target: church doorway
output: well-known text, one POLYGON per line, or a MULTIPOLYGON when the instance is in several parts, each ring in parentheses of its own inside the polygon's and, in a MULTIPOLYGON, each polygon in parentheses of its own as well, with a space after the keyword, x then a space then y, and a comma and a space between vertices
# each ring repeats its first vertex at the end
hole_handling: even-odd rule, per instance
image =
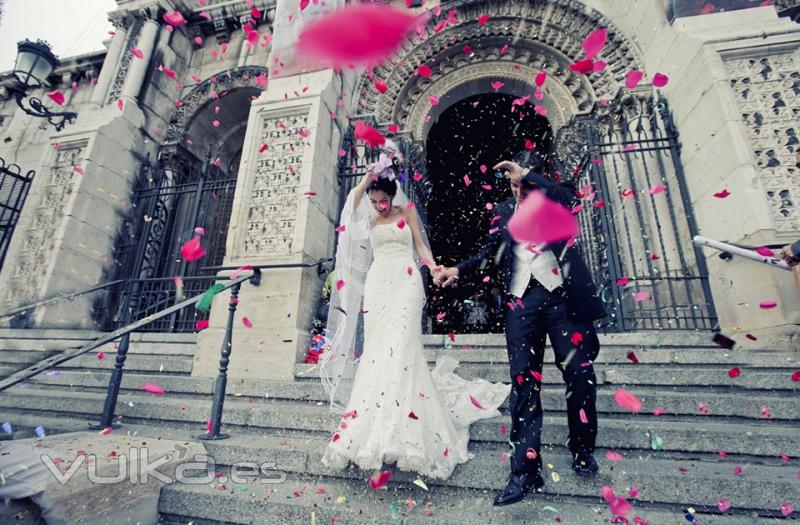
MULTIPOLYGON (((432 250, 439 263, 450 266, 475 254, 489 233, 492 213, 490 207, 511 197, 510 185, 502 174, 491 169, 500 160, 509 160, 518 152, 526 148, 533 149, 546 158, 552 144, 552 130, 546 118, 536 113, 532 104, 526 99, 519 99, 512 95, 499 93, 487 93, 467 97, 449 107, 440 115, 428 134, 426 146, 428 179, 431 185, 427 209, 428 228, 432 250)), ((455 288, 442 289, 431 286, 428 295, 428 311, 432 324, 431 333, 502 333, 504 306, 501 294, 504 285, 491 277, 488 283, 463 281, 455 288)))

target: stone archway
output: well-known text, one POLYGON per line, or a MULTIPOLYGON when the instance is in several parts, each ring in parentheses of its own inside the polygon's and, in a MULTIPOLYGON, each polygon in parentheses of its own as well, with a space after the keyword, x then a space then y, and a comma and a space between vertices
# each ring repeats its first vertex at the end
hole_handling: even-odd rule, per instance
POLYGON ((486 0, 481 2, 459 0, 446 6, 456 11, 459 22, 438 32, 433 31, 439 18, 432 18, 425 27, 428 38, 410 38, 398 52, 393 61, 375 69, 374 76, 384 81, 388 88, 386 93, 378 93, 369 77, 362 78, 359 93, 359 114, 373 114, 379 123, 396 124, 416 140, 424 140, 432 122, 451 105, 468 95, 492 91, 491 82, 498 81, 505 83, 499 91, 521 97, 532 94, 534 75, 545 70, 549 77, 541 104, 548 108, 548 116, 555 132, 574 116, 591 112, 598 100, 614 98, 628 70, 637 69, 642 61, 636 48, 606 16, 576 0, 558 0, 554 2, 530 2, 526 0, 486 0), (602 56, 609 65, 601 72, 586 76, 570 71, 569 65, 583 57, 582 40, 597 27, 608 28, 608 42, 602 56), (415 73, 423 63, 432 69, 431 78, 423 78, 415 73), (491 17, 483 26, 476 21, 484 13, 491 13, 491 17), (430 107, 430 95, 440 98, 439 106, 430 107), (465 52, 465 46, 471 47, 471 53, 465 52))

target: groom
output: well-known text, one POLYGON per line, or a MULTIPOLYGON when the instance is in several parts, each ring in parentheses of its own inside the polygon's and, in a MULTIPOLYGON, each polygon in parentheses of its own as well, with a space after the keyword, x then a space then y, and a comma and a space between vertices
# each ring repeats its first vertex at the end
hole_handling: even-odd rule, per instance
POLYGON ((592 363, 599 350, 599 342, 592 322, 607 315, 586 266, 575 246, 567 247, 565 242, 532 248, 514 241, 508 231, 508 221, 527 195, 534 189, 541 191, 549 198, 571 209, 577 199, 574 188, 556 183, 543 176, 544 161, 534 153, 526 150, 516 155, 513 161, 502 161, 493 168, 508 171, 513 197, 495 207, 497 232, 490 236, 483 249, 454 267, 443 269, 435 278, 436 285, 447 286, 466 276, 480 277, 488 272, 487 265, 492 262, 497 266, 499 281, 505 286, 507 303, 506 334, 512 389, 510 397, 511 426, 510 441, 512 445, 511 472, 507 486, 494 500, 495 506, 519 502, 529 491, 540 489, 544 484, 540 443, 543 415, 540 399, 545 339, 548 335, 555 354, 555 361, 565 380, 569 434, 568 444, 573 456, 572 468, 580 476, 593 476, 599 468, 593 456, 597 431, 596 400, 596 380, 592 363))

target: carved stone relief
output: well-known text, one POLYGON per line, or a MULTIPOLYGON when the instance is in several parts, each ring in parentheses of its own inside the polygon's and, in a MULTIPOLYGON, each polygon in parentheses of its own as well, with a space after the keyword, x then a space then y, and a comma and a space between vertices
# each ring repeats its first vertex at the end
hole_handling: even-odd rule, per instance
POLYGON ((38 190, 38 201, 31 220, 22 234, 22 240, 16 264, 10 268, 12 272, 8 292, 4 301, 11 304, 18 304, 38 300, 38 296, 50 270, 60 232, 66 220, 81 175, 74 168, 82 165, 87 144, 85 140, 72 143, 64 143, 56 153, 51 167, 40 176, 42 185, 38 190))
POLYGON ((135 48, 144 22, 138 19, 131 23, 131 28, 127 35, 126 41, 121 54, 114 77, 106 98, 106 104, 114 104, 120 97, 131 62, 134 58, 130 48, 135 48))
POLYGON ((244 257, 291 255, 292 252, 300 184, 300 175, 303 163, 304 147, 299 132, 307 127, 309 107, 302 107, 288 114, 283 113, 278 116, 264 115, 261 127, 260 143, 268 143, 269 147, 257 155, 254 166, 255 174, 250 191, 244 238, 244 257))
POLYGON ((795 163, 799 149, 800 117, 800 48, 788 52, 763 56, 730 59, 725 61, 731 85, 737 99, 760 177, 770 206, 775 227, 780 232, 800 232, 800 171, 795 163))

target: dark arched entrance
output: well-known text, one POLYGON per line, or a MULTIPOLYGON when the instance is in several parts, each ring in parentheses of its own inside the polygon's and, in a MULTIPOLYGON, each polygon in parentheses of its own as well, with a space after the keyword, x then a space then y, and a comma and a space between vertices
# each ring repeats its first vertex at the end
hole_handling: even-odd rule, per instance
MULTIPOLYGON (((427 139, 427 167, 431 190, 427 208, 427 219, 432 250, 439 263, 447 265, 454 264, 475 253, 489 231, 492 213, 486 204, 502 202, 511 195, 508 181, 491 169, 499 161, 512 158, 516 152, 531 146, 545 156, 551 149, 552 133, 547 119, 535 113, 533 105, 508 94, 488 93, 465 98, 444 111, 432 127, 427 139)), ((432 333, 473 333, 502 332, 502 308, 495 297, 502 287, 494 279, 487 283, 461 283, 457 288, 441 289, 430 287, 428 312, 433 320, 432 333), (486 322, 470 321, 470 310, 476 308, 477 301, 486 304, 486 322), (437 320, 436 313, 447 313, 443 319, 437 320)))

